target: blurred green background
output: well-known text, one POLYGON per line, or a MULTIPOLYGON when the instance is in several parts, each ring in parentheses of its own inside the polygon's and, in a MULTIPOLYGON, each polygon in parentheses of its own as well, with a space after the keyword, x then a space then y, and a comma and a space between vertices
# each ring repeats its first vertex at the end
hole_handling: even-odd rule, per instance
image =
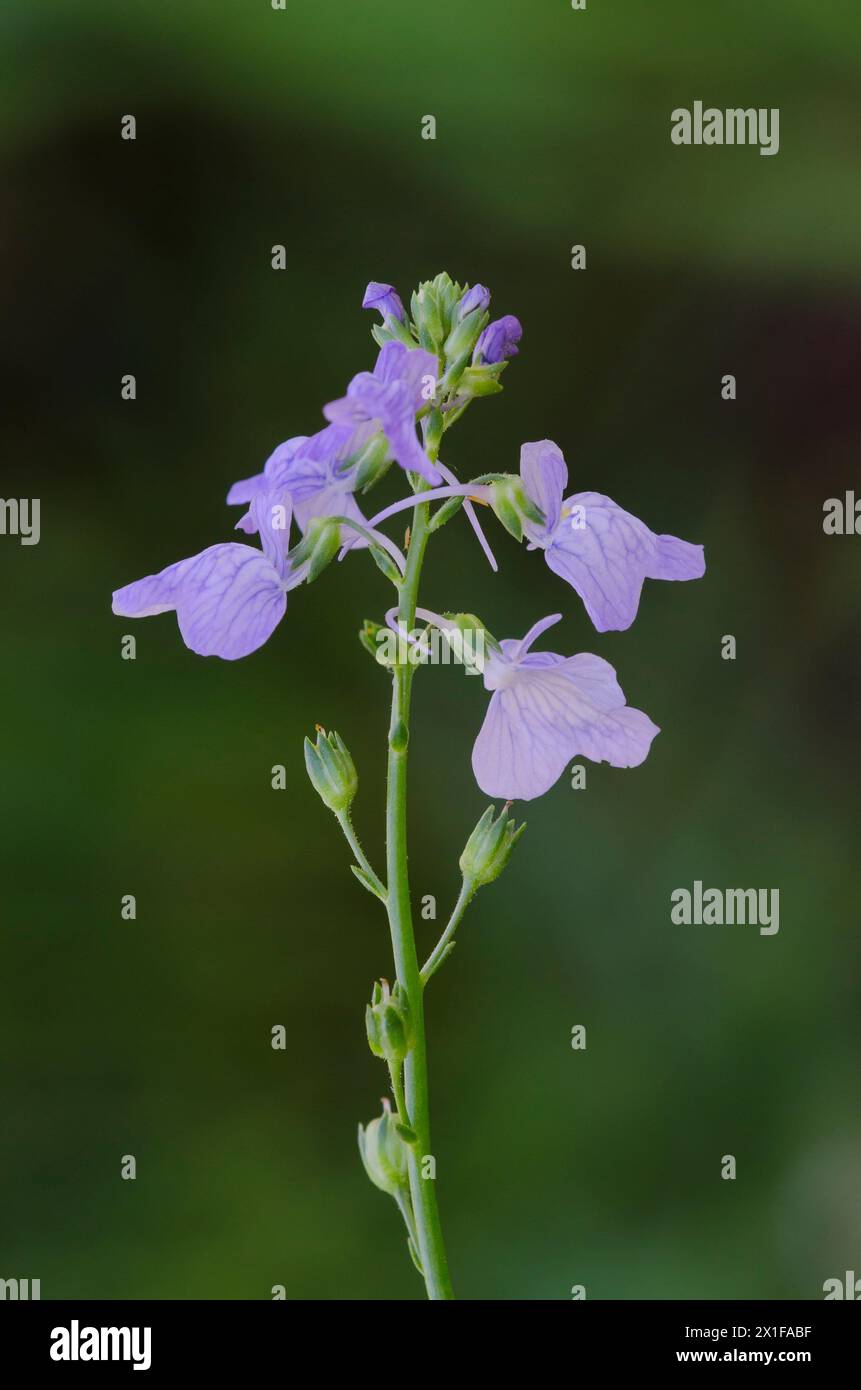
MULTIPOLYGON (((525 332, 501 397, 474 405, 451 436, 445 459, 462 475, 516 467, 521 442, 551 436, 566 452, 575 489, 604 490, 654 528, 706 543, 708 574, 700 584, 647 585, 635 627, 601 637, 561 580, 494 528, 501 573, 493 577, 461 517, 431 547, 422 596, 429 607, 477 611, 499 635, 520 635, 538 615, 564 609, 552 648, 596 651, 616 665, 626 694, 664 729, 644 767, 625 772, 589 765, 585 792, 562 781, 528 809, 529 828, 504 879, 475 900, 454 957, 428 992, 432 1115, 440 1200, 456 1290, 462 1298, 563 1298, 580 1282, 591 1298, 821 1298, 823 1279, 861 1268, 858 877, 859 538, 823 536, 822 501, 859 484, 859 16, 856 6, 788 0, 598 4, 574 13, 566 0, 292 1, 279 13, 265 0, 9 1, 2 9, 3 495, 41 497, 41 544, 0 537, 5 659, 0 1277, 41 1277, 43 1297, 264 1298, 280 1282, 290 1298, 421 1298, 393 1204, 368 1184, 356 1155, 355 1126, 377 1112, 385 1076, 364 1043, 363 1003, 391 959, 380 906, 354 882, 336 825, 305 781, 301 741, 317 720, 343 733, 361 770, 356 820, 372 859, 381 861, 387 682, 354 639, 363 617, 380 618, 392 591, 361 555, 292 597, 288 618, 266 648, 235 666, 192 656, 169 616, 134 625, 110 615, 111 589, 231 535, 224 493, 285 437, 319 428, 321 407, 375 357, 361 292, 372 277, 408 290, 440 270, 492 287, 495 313, 517 313, 525 332), (694 102, 780 108, 781 152, 671 146, 669 111, 694 102), (693 884, 780 888, 781 932, 670 925, 669 893, 693 884), (723 373, 738 376, 738 401, 720 400, 723 373), (571 244, 586 244, 588 270, 571 271, 571 244), (272 244, 287 245, 288 270, 270 270, 272 244), (288 790, 270 790, 272 764, 286 764, 288 790), (125 372, 137 375, 137 402, 119 399, 125 372), (137 142, 119 139, 123 114, 137 116, 137 142), (119 659, 124 632, 137 636, 137 661, 119 659), (137 895, 137 921, 120 921, 124 893, 137 895), (723 1154, 737 1156, 738 1180, 720 1180, 723 1154), (422 115, 437 116, 437 141, 420 139, 422 115), (585 1054, 569 1047, 576 1023, 589 1029, 585 1054), (286 1053, 269 1047, 275 1023, 287 1026, 286 1053), (119 1178, 125 1153, 137 1156, 137 1181, 119 1178), (739 642, 735 663, 719 656, 725 633, 739 642)), ((445 915, 458 885, 457 855, 483 805, 468 760, 487 697, 456 669, 427 669, 416 682, 411 781, 411 878, 445 915)), ((423 955, 443 923, 418 923, 423 955)), ((391 475, 373 501, 404 491, 391 475)))

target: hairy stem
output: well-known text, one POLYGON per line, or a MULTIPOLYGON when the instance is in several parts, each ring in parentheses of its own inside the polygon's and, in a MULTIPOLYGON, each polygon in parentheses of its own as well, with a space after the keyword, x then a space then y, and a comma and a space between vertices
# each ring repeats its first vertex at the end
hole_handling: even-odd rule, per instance
POLYGON ((360 842, 353 826, 349 810, 345 810, 337 813, 337 818, 346 839, 355 857, 358 864, 373 884, 378 896, 385 902, 387 894, 385 887, 371 866, 361 846, 360 842))
POLYGON ((427 983, 443 962, 453 943, 453 937, 476 890, 474 884, 464 880, 455 906, 449 921, 436 946, 420 972, 423 985, 427 983))
MULTIPOLYGON (((389 741, 387 793, 387 904, 397 978, 406 997, 416 1040, 404 1063, 405 1099, 409 1124, 416 1134, 417 1143, 409 1148, 409 1175, 417 1244, 429 1298, 435 1300, 453 1299, 436 1198, 434 1178, 422 1176, 423 1160, 431 1155, 427 1063, 422 984, 413 929, 407 856, 407 751, 412 681, 416 667, 410 664, 395 667, 389 741)), ((416 501, 405 575, 400 589, 399 620, 408 630, 414 625, 420 575, 428 533, 429 507, 416 501)))

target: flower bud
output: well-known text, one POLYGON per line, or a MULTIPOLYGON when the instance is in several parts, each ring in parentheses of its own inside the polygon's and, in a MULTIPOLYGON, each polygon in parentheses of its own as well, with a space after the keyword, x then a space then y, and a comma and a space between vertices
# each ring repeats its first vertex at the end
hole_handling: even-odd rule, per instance
POLYGON ((501 318, 493 321, 484 329, 476 345, 474 361, 478 363, 496 364, 519 353, 518 343, 522 335, 522 327, 518 319, 512 315, 506 315, 501 318))
POLYGON ((433 280, 421 283, 411 298, 411 312, 415 331, 422 347, 439 355, 442 347, 458 320, 458 306, 463 295, 462 287, 451 279, 444 271, 433 280))
POLYGON ((374 1055, 389 1062, 401 1062, 414 1045, 414 1040, 408 1003, 397 982, 391 992, 387 981, 382 980, 374 984, 371 1002, 366 1009, 366 1027, 369 1046, 374 1055))
POLYGON ((446 380, 449 381, 466 367, 473 352, 477 341, 487 322, 488 316, 482 308, 476 308, 457 323, 446 339, 444 349, 447 371, 446 380))
POLYGON ((490 883, 498 877, 506 866, 512 850, 525 828, 525 823, 515 829, 515 820, 506 818, 509 802, 505 804, 498 818, 494 819, 494 806, 488 807, 473 830, 461 855, 459 863, 464 880, 475 889, 490 883))
POLYGON ((405 313, 401 299, 393 286, 379 282, 370 282, 367 287, 362 302, 362 307, 378 310, 384 320, 390 315, 402 323, 405 319, 405 313))
POLYGON ((457 310, 458 319, 462 320, 469 314, 477 308, 484 312, 489 308, 491 296, 490 291, 484 285, 476 284, 467 290, 460 299, 457 310))
POLYGON ((393 1196, 408 1188, 408 1152, 405 1142, 398 1133, 389 1103, 384 1099, 382 1115, 374 1119, 365 1127, 359 1124, 358 1139, 361 1158, 369 1178, 380 1190, 393 1196))
POLYGON ((420 345, 428 351, 438 354, 448 331, 435 289, 435 282, 423 282, 411 297, 411 310, 413 322, 418 336, 420 345))
POLYGON ((513 475, 506 475, 490 485, 490 503, 499 520, 518 541, 522 540, 525 521, 541 526, 545 520, 544 515, 527 493, 521 479, 513 475))
POLYGON ((355 797, 358 785, 357 773, 351 755, 339 735, 334 731, 328 734, 318 726, 316 745, 306 737, 304 744, 305 763, 310 780, 326 806, 336 814, 347 810, 355 797))

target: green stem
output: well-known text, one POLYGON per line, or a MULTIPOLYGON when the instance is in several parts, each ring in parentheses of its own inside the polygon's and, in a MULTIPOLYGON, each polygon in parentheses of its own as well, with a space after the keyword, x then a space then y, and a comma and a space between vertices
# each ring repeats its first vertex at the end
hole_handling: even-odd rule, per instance
POLYGON ((362 848, 357 835, 353 826, 349 810, 345 810, 337 813, 337 818, 346 839, 359 865, 374 885, 378 896, 385 902, 387 895, 386 889, 372 868, 362 848))
POLYGON ((427 983, 443 962, 453 943, 452 939, 476 890, 474 884, 464 880, 455 906, 449 921, 436 946, 420 972, 423 985, 427 983))
POLYGON ((404 1221, 409 1236, 416 1250, 418 1250, 415 1223, 409 1200, 404 1193, 398 1193, 395 1199, 404 1221))
POLYGON ((389 1068, 391 1085, 396 1107, 397 1116, 400 1122, 410 1128, 410 1122, 407 1111, 402 1076, 402 1064, 398 1062, 389 1062, 389 1068))
MULTIPOLYGON (((431 1155, 427 1066, 422 984, 413 929, 407 859, 407 748, 412 681, 416 668, 411 664, 395 667, 389 741, 387 793, 387 904, 396 974, 409 1006, 416 1041, 404 1064, 405 1096, 409 1122, 417 1137, 417 1144, 409 1148, 409 1175, 418 1249, 430 1300, 453 1299, 437 1204, 434 1179, 422 1176, 423 1159, 431 1155)), ((429 507, 417 501, 403 582, 400 589, 399 618, 408 631, 414 626, 420 574, 428 535, 429 507)))

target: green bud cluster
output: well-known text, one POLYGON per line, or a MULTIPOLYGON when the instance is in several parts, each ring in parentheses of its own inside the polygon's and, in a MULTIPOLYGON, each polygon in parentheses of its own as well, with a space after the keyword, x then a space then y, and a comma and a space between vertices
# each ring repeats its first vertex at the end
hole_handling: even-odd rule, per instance
POLYGON ((460 404, 477 395, 492 394, 500 390, 498 377, 505 363, 475 367, 470 365, 476 344, 489 319, 488 309, 479 306, 461 316, 460 303, 469 287, 452 280, 445 271, 432 280, 421 283, 410 299, 410 316, 404 324, 390 315, 371 331, 381 347, 386 341, 399 340, 411 347, 420 346, 438 358, 442 375, 438 401, 448 397, 450 406, 455 400, 460 404))

